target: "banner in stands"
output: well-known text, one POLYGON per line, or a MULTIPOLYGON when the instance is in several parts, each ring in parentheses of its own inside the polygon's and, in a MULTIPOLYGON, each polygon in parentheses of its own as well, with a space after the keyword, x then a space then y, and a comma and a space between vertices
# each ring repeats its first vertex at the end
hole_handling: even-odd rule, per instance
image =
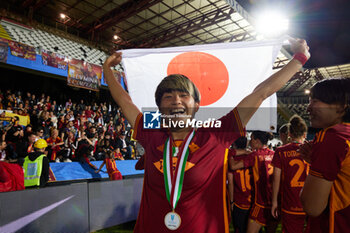
POLYGON ((28 126, 26 125, 30 124, 30 119, 29 115, 25 116, 19 115, 11 112, 7 112, 6 110, 5 115, 7 117, 13 117, 17 116, 19 119, 19 124, 23 126, 28 126))
POLYGON ((8 48, 8 43, 3 41, 0 41, 0 62, 4 62, 5 63, 7 62, 8 48))
POLYGON ((68 59, 66 56, 62 55, 52 52, 44 50, 42 50, 42 58, 43 64, 64 70, 67 70, 68 62, 67 64, 68 59))
POLYGON ((68 64, 68 69, 67 84, 71 86, 88 89, 96 91, 99 91, 99 88, 101 84, 102 68, 99 66, 82 61, 81 60, 71 59, 68 64))
POLYGON ((117 78, 118 82, 123 86, 126 91, 128 91, 127 84, 127 82, 125 78, 125 74, 126 73, 115 70, 112 70, 115 78, 117 78))
MULTIPOLYGON (((82 179, 105 178, 109 177, 105 165, 100 173, 96 173, 88 164, 79 162, 61 163, 54 163, 50 163, 51 172, 50 170, 50 181, 48 182, 55 181, 62 181, 82 179)), ((118 169, 121 173, 123 177, 127 176, 136 175, 140 175, 144 174, 144 170, 136 170, 135 167, 137 160, 122 160, 124 161, 117 160, 116 165, 118 169)), ((97 167, 100 167, 103 161, 92 161, 91 163, 97 167)))
POLYGON ((36 60, 36 55, 35 48, 31 46, 18 42, 12 41, 8 41, 9 47, 10 45, 11 54, 18 57, 31 60, 34 61, 36 60))

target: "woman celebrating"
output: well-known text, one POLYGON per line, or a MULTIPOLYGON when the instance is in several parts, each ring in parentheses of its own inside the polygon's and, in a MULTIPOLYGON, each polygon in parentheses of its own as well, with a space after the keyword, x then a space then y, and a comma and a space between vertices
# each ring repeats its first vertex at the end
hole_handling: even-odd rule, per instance
POLYGON ((282 227, 282 231, 285 233, 294 233, 303 232, 306 215, 302 207, 299 196, 305 181, 308 169, 308 165, 301 157, 297 151, 301 143, 303 143, 306 137, 307 130, 307 126, 304 120, 296 115, 291 118, 289 124, 289 136, 292 142, 276 149, 272 164, 274 168, 273 190, 272 195, 272 205, 271 214, 277 219, 279 216, 279 207, 281 207, 282 227), (278 200, 281 200, 281 206, 278 205, 278 200))
POLYGON ((310 216, 308 224, 311 233, 337 232, 350 232, 350 200, 349 196, 350 190, 350 78, 344 78, 342 79, 329 79, 318 82, 312 88, 310 94, 310 102, 307 109, 310 115, 311 126, 323 129, 317 133, 312 143, 307 143, 300 148, 301 152, 307 161, 311 162, 310 172, 305 181, 305 184, 301 194, 301 199, 305 212, 310 216))
POLYGON ((98 174, 106 163, 106 165, 107 170, 110 180, 121 180, 122 178, 122 176, 120 172, 117 168, 116 163, 114 158, 114 154, 111 150, 107 150, 105 156, 104 160, 97 171, 94 172, 98 174))
MULTIPOLYGON (((115 53, 105 61, 103 66, 104 74, 113 98, 121 108, 124 115, 134 130, 134 137, 146 149, 144 184, 139 214, 134 232, 171 232, 176 229, 177 232, 218 233, 228 232, 228 225, 225 198, 226 174, 227 165, 225 151, 237 138, 244 135, 244 127, 260 105, 262 101, 278 90, 301 68, 303 63, 309 58, 308 47, 304 40, 292 40, 292 51, 298 54, 285 67, 257 86, 253 92, 242 100, 233 110, 220 119, 221 127, 213 129, 211 128, 173 127, 167 130, 165 129, 151 130, 143 128, 143 115, 133 103, 129 95, 114 77, 111 67, 121 63, 121 53, 115 53)), ((174 122, 179 123, 183 121, 192 120, 200 105, 200 93, 192 81, 183 75, 173 74, 164 78, 158 86, 155 95, 158 108, 163 115, 171 116, 174 122)))

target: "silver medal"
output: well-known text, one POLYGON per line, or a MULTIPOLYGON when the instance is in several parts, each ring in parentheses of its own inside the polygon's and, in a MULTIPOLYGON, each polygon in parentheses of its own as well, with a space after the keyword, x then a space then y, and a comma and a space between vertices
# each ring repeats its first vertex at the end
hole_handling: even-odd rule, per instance
POLYGON ((181 220, 180 216, 176 213, 172 211, 167 214, 166 215, 164 219, 164 223, 166 227, 170 230, 174 230, 178 229, 181 224, 181 220))

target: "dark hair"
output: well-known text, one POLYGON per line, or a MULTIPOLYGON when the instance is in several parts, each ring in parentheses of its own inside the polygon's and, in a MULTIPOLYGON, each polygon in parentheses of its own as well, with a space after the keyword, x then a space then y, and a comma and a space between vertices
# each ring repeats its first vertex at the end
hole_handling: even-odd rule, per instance
POLYGON ((28 134, 27 132, 27 137, 29 137, 33 135, 36 136, 34 132, 29 132, 28 134))
POLYGON ((18 157, 18 156, 13 146, 11 145, 13 144, 8 144, 5 150, 6 152, 7 157, 11 159, 17 159, 18 157))
POLYGON ((293 115, 290 119, 290 123, 289 130, 290 135, 294 138, 298 138, 304 135, 307 131, 307 126, 305 122, 301 117, 297 115, 293 115))
POLYGON ((288 134, 290 125, 291 124, 287 123, 283 125, 279 128, 279 134, 288 134))
POLYGON ((234 143, 235 147, 238 149, 245 149, 247 146, 247 138, 245 137, 239 137, 234 143))
POLYGON ((157 87, 155 94, 156 103, 159 108, 161 101, 161 99, 164 93, 169 93, 173 91, 179 91, 189 93, 194 99, 196 103, 199 103, 201 98, 200 93, 194 83, 187 77, 183 75, 179 74, 171 74, 164 78, 157 87))
POLYGON ((345 107, 345 113, 343 117, 343 121, 350 122, 350 78, 337 78, 333 79, 326 79, 318 82, 311 88, 310 93, 310 97, 313 99, 317 99, 327 104, 339 104, 345 107))
POLYGON ((44 128, 42 126, 38 126, 35 132, 40 132, 42 129, 44 132, 44 128))
POLYGON ((263 145, 267 145, 268 140, 274 139, 273 138, 273 137, 272 133, 258 130, 254 131, 253 131, 251 136, 255 138, 253 139, 256 139, 260 140, 260 141, 263 145))
POLYGON ((106 152, 106 157, 110 158, 111 159, 115 158, 114 157, 113 152, 111 150, 107 149, 106 152))

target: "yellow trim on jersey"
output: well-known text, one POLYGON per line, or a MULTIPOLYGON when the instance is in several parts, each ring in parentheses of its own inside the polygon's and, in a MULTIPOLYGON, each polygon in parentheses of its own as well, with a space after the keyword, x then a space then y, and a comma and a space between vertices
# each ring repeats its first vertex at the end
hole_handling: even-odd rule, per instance
POLYGON ((259 224, 265 227, 266 225, 267 227, 267 225, 260 222, 256 219, 257 220, 253 220, 255 221, 259 224))
POLYGON ((323 142, 327 129, 325 129, 325 130, 322 134, 321 139, 320 137, 320 142, 323 142))
POLYGON ((240 206, 236 203, 233 204, 238 208, 242 209, 243 210, 248 210, 251 208, 249 207, 242 207, 240 206))
POLYGON ((253 175, 255 192, 254 203, 257 204, 257 183, 259 179, 258 163, 258 158, 259 157, 255 156, 255 161, 253 167, 252 166, 253 175))
POLYGON ((228 212, 227 214, 227 210, 228 211, 226 207, 227 207, 226 198, 226 185, 227 177, 226 177, 228 166, 228 159, 227 161, 228 153, 228 149, 225 150, 224 161, 223 178, 223 205, 224 217, 224 221, 225 233, 229 233, 228 212))
POLYGON ((235 108, 234 107, 233 112, 235 116, 236 122, 237 123, 240 134, 240 136, 245 136, 245 133, 244 128, 241 121, 237 108, 235 108))
POLYGON ((314 171, 310 169, 309 174, 311 174, 312 175, 320 178, 324 178, 322 174, 318 172, 314 171))
POLYGON ((262 208, 272 208, 268 206, 263 206, 255 202, 254 204, 259 207, 262 208))
POLYGON ((349 207, 350 202, 350 198, 348 194, 350 191, 350 183, 348 180, 350 173, 350 141, 346 139, 346 142, 348 146, 348 151, 346 155, 344 160, 342 161, 341 168, 338 174, 337 178, 333 183, 330 194, 329 203, 329 233, 334 233, 335 223, 335 213, 349 207))
POLYGON ((258 213, 259 213, 260 207, 259 206, 255 206, 253 212, 252 213, 252 217, 255 217, 253 218, 257 217, 258 213))
POLYGON ((297 215, 306 215, 306 213, 304 212, 299 212, 289 211, 282 208, 282 211, 288 214, 297 215))

